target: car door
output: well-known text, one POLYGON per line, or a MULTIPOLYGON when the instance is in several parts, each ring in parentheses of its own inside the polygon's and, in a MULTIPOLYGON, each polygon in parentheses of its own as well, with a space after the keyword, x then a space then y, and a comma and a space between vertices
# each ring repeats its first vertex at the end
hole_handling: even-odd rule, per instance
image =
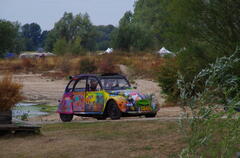
POLYGON ((86 88, 87 78, 83 77, 85 78, 81 78, 77 80, 74 86, 72 95, 73 105, 72 103, 73 111, 76 112, 86 112, 87 110, 85 106, 85 102, 86 88))
POLYGON ((87 112, 99 113, 103 112, 104 104, 104 91, 103 91, 100 83, 96 77, 88 77, 87 84, 86 99, 85 101, 87 112), (93 84, 94 82, 94 86, 93 84))
POLYGON ((61 113, 72 114, 73 112, 72 105, 73 99, 72 101, 73 92, 73 88, 76 82, 74 81, 76 80, 71 80, 68 84, 66 88, 63 96, 58 108, 58 112, 61 113))

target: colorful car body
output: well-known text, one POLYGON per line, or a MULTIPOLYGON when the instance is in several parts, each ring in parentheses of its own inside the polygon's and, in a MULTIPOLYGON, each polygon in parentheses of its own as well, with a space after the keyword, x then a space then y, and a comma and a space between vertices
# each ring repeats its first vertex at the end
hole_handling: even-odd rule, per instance
POLYGON ((95 117, 100 119, 104 119, 110 115, 113 116, 115 111, 117 113, 114 115, 119 115, 119 117, 114 117, 118 119, 121 116, 140 115, 144 115, 148 117, 154 117, 159 109, 156 101, 153 95, 145 95, 134 90, 130 85, 128 81, 124 76, 117 74, 93 75, 95 74, 84 74, 76 76, 70 77, 71 79, 66 88, 62 99, 59 104, 58 109, 58 113, 60 114, 60 118, 64 121, 71 121, 73 115, 84 116, 90 116, 95 117))

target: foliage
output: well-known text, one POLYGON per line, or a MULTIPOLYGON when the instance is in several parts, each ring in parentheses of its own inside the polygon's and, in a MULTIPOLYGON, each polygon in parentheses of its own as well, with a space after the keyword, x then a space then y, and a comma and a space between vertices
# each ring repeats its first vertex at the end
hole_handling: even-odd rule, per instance
POLYGON ((12 109, 12 107, 14 107, 16 103, 20 102, 23 98, 21 91, 22 87, 22 85, 18 83, 14 82, 11 75, 5 75, 0 81, 0 111, 7 111, 12 109))
POLYGON ((78 36, 74 42, 70 44, 70 50, 73 54, 84 55, 85 55, 85 53, 84 49, 81 45, 81 38, 79 37, 78 36))
POLYGON ((63 43, 69 46, 68 51, 64 50, 60 52, 67 53, 72 53, 74 54, 82 52, 84 50, 94 50, 95 48, 95 39, 96 33, 87 13, 83 14, 78 14, 74 17, 72 13, 69 13, 65 12, 62 18, 56 23, 55 24, 54 28, 50 31, 49 35, 46 40, 46 47, 50 52, 52 48, 55 52, 56 50, 60 51, 56 47, 56 43, 60 42, 58 41, 65 42, 63 43), (65 41, 62 40, 64 39, 65 41))
POLYGON ((162 89, 162 92, 168 95, 168 98, 166 98, 170 101, 176 101, 178 97, 179 93, 179 90, 177 88, 177 82, 178 76, 176 72, 177 72, 178 68, 177 63, 175 58, 169 58, 171 59, 166 59, 164 64, 160 67, 158 74, 158 79, 159 85, 162 89))
POLYGON ((169 20, 168 18, 170 13, 168 12, 167 7, 171 1, 167 0, 139 0, 135 2, 135 5, 133 18, 135 22, 141 25, 145 25, 146 26, 145 29, 153 33, 152 34, 151 38, 155 41, 153 41, 156 48, 159 49, 159 44, 160 46, 167 41, 167 38, 164 37, 164 32, 168 29, 169 25, 169 20))
POLYGON ((112 32, 116 29, 113 25, 109 25, 105 26, 103 25, 99 25, 101 26, 95 26, 96 34, 97 34, 96 39, 96 50, 105 50, 110 47, 111 43, 110 38, 112 32))
POLYGON ((98 67, 98 72, 103 74, 106 73, 117 73, 119 71, 117 66, 116 63, 117 63, 116 58, 112 55, 104 55, 103 59, 102 59, 97 63, 98 67))
POLYGON ((25 41, 26 50, 33 51, 31 50, 36 50, 39 46, 40 48, 41 34, 41 29, 39 25, 35 23, 30 23, 32 24, 26 24, 21 27, 22 31, 22 35, 25 41))
POLYGON ((69 74, 71 70, 71 65, 69 57, 64 56, 64 57, 60 62, 59 69, 60 67, 61 72, 63 72, 65 74, 69 74))
POLYGON ((4 55, 7 51, 13 51, 16 46, 15 40, 16 42, 18 35, 18 28, 17 24, 12 23, 8 21, 2 20, 0 20, 0 57, 4 55))
POLYGON ((130 10, 124 14, 124 16, 120 19, 119 24, 119 28, 115 30, 112 34, 112 43, 113 47, 118 49, 127 51, 134 50, 143 50, 149 47, 151 47, 153 40, 152 42, 152 37, 150 32, 149 32, 147 28, 140 24, 134 22, 133 19, 133 15, 130 10))
POLYGON ((239 8, 240 2, 233 0, 212 0, 208 1, 202 0, 174 0, 169 4, 168 9, 171 13, 169 30, 167 34, 171 41, 174 41, 175 45, 172 46, 176 48, 190 47, 194 47, 198 46, 201 48, 207 47, 209 48, 207 53, 214 53, 215 57, 218 56, 229 55, 229 53, 234 51, 237 44, 239 43, 240 37, 238 33, 240 24, 238 18, 237 18, 240 14, 239 8))
POLYGON ((48 34, 48 31, 45 31, 41 32, 41 29, 39 25, 35 23, 27 24, 26 24, 22 26, 18 23, 16 22, 11 22, 3 20, 0 20, 0 56, 2 56, 7 52, 11 52, 18 53, 24 50, 36 50, 39 48, 44 46, 45 40, 48 34))
MULTIPOLYGON (((166 82, 159 80, 162 87, 172 87, 173 89, 177 89, 176 84, 176 76, 179 71, 184 77, 185 81, 191 81, 198 72, 205 68, 210 63, 214 62, 217 58, 231 54, 239 43, 240 39, 239 29, 240 24, 238 18, 240 14, 239 8, 240 2, 232 0, 229 1, 225 0, 211 0, 207 1, 203 0, 176 0, 168 1, 162 0, 157 4, 157 0, 150 0, 148 1, 140 0, 136 2, 134 16, 138 22, 142 17, 142 23, 146 24, 154 32, 155 38, 157 35, 158 43, 159 45, 163 45, 177 54, 176 59, 175 73, 169 69, 171 68, 161 69, 160 72, 164 70, 163 74, 171 75, 171 82, 166 82), (160 14, 154 14, 154 8, 158 8, 160 14)), ((175 96, 175 91, 168 91, 169 99, 175 96)), ((201 88, 200 84, 197 88, 201 88)), ((237 74, 240 74, 239 70, 237 74)))
POLYGON ((210 65, 210 67, 202 70, 201 72, 197 74, 191 82, 185 82, 182 75, 178 81, 178 85, 180 90, 180 95, 182 102, 182 107, 186 112, 187 122, 183 122, 183 131, 185 132, 188 142, 188 147, 183 150, 181 154, 182 157, 233 157, 239 149, 239 143, 240 119, 239 114, 235 111, 240 109, 240 75, 233 70, 240 61, 239 49, 234 54, 228 57, 224 57, 217 59, 215 63, 210 65), (202 89, 197 87, 202 84, 202 89), (223 108, 228 109, 225 113, 223 108))
POLYGON ((69 46, 67 42, 64 38, 60 39, 59 39, 54 43, 53 50, 56 54, 62 55, 67 52, 69 51, 69 46))

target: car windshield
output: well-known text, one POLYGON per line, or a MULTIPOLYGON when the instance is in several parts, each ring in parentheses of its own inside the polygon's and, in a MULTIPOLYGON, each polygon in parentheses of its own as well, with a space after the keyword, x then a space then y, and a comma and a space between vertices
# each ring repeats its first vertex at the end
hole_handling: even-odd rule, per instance
POLYGON ((101 82, 104 89, 109 90, 114 90, 127 89, 131 87, 129 83, 124 77, 119 76, 115 77, 117 76, 105 76, 101 78, 101 82))

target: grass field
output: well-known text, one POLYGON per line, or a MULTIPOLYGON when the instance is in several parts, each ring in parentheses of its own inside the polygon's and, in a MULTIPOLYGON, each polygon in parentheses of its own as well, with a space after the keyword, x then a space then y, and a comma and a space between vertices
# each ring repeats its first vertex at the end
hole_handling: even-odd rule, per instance
POLYGON ((22 158, 29 157, 40 158, 44 157, 53 158, 58 158, 62 157, 66 158, 70 157, 99 158, 120 158, 124 157, 149 158, 155 157, 159 158, 172 157, 176 157, 183 147, 185 146, 181 135, 178 131, 178 126, 176 122, 172 121, 161 121, 157 120, 153 121, 147 121, 116 122, 79 123, 64 123, 43 125, 40 135, 23 136, 23 134, 11 135, 0 137, 0 157, 11 157, 22 158))

